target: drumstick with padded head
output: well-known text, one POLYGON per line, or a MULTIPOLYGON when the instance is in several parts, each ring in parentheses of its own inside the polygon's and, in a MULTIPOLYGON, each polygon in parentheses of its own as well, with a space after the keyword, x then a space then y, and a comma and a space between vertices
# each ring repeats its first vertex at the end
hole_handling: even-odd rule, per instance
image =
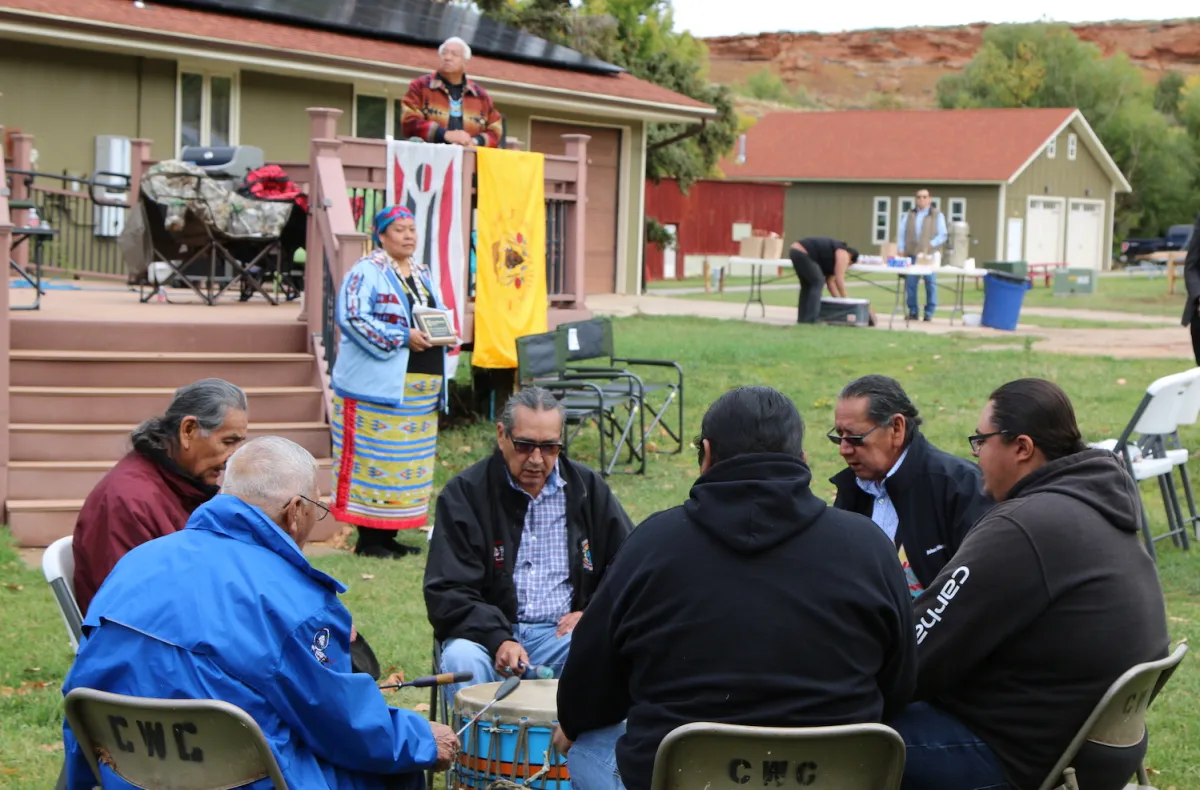
POLYGON ((470 682, 473 678, 473 672, 456 672, 454 673, 443 673, 435 675, 420 677, 410 681, 380 685, 379 689, 385 689, 415 687, 423 688, 427 687, 470 682))
POLYGON ((491 707, 508 696, 520 685, 521 681, 519 677, 513 676, 502 682, 495 692, 493 700, 489 702, 468 721, 456 734, 457 737, 461 738, 464 732, 469 728, 491 707))

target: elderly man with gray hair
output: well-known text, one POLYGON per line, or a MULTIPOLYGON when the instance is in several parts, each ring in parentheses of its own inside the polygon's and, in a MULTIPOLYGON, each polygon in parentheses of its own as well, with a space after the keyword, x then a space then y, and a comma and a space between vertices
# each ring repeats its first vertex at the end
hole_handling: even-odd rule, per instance
POLYGON ((245 440, 248 427, 248 404, 243 390, 222 379, 208 378, 178 389, 163 415, 148 419, 131 432, 132 450, 104 475, 87 497, 77 518, 73 543, 75 592, 81 610, 86 616, 90 602, 118 560, 136 546, 182 529, 193 511, 218 493, 217 483, 229 457, 245 440))
MULTIPOLYGON (((564 409, 551 392, 531 386, 509 398, 497 426, 496 452, 451 479, 439 495, 424 580, 424 591, 429 620, 442 647, 441 672, 471 671, 477 684, 512 675, 557 677, 567 657, 571 634, 633 524, 600 474, 562 455, 564 409)), ((461 686, 446 687, 451 700, 461 686)))
POLYGON ((466 63, 471 59, 471 48, 462 38, 452 36, 438 48, 439 68, 437 72, 420 77, 412 81, 402 101, 401 124, 403 137, 431 143, 447 143, 468 147, 499 147, 503 133, 503 119, 487 92, 465 74, 466 63))
MULTIPOLYGON (((390 707, 370 677, 350 671, 351 617, 338 597, 347 588, 311 565, 302 550, 317 521, 329 515, 319 500, 316 462, 304 448, 282 437, 268 436, 249 441, 230 458, 221 493, 194 512, 183 530, 135 548, 120 561, 93 601, 84 623, 85 639, 63 687, 64 694, 81 687, 137 697, 221 700, 244 710, 262 728, 289 788, 421 789, 424 768, 446 769, 459 745, 453 731, 416 713, 390 707)), ((69 725, 64 727, 68 788, 83 790, 97 784, 69 725)), ((128 787, 104 765, 100 769, 102 787, 128 787)), ((118 738, 139 740, 138 729, 117 721, 118 738)), ((176 744, 183 753, 186 734, 175 733, 176 744)))

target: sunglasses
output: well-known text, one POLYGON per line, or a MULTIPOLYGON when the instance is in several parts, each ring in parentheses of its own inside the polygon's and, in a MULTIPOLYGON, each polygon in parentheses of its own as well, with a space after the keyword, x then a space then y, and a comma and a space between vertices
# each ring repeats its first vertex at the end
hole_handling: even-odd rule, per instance
POLYGON ((532 455, 535 450, 540 450, 543 456, 552 457, 558 455, 563 447, 562 443, 558 441, 548 442, 538 442, 530 440, 518 439, 509 436, 510 439, 516 452, 522 455, 532 455))
POLYGON ((977 456, 986 440, 992 437, 1006 434, 1008 432, 1002 430, 985 433, 975 434, 967 437, 973 454, 977 456))
POLYGON ((856 447, 860 447, 864 446, 866 438, 876 431, 891 424, 885 423, 877 426, 866 432, 858 435, 846 435, 838 434, 835 429, 827 434, 827 438, 834 444, 839 446, 844 442, 856 447))

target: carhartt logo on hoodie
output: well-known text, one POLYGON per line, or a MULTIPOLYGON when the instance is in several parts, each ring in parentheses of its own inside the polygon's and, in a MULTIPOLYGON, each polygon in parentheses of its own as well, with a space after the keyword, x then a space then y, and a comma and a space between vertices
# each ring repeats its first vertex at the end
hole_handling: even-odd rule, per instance
POLYGON ((949 603, 958 593, 970 574, 969 568, 964 565, 955 569, 943 586, 936 599, 939 605, 935 608, 929 608, 916 624, 917 644, 921 644, 935 625, 943 620, 942 615, 949 603))

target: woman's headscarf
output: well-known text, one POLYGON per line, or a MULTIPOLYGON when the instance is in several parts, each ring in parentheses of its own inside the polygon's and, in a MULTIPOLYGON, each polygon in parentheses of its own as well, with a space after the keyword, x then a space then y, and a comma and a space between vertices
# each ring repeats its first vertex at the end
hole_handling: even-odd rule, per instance
POLYGON ((384 208, 375 215, 372 237, 373 242, 376 247, 381 247, 380 234, 386 231, 388 226, 398 219, 415 219, 414 214, 404 206, 398 205, 392 205, 384 208))

